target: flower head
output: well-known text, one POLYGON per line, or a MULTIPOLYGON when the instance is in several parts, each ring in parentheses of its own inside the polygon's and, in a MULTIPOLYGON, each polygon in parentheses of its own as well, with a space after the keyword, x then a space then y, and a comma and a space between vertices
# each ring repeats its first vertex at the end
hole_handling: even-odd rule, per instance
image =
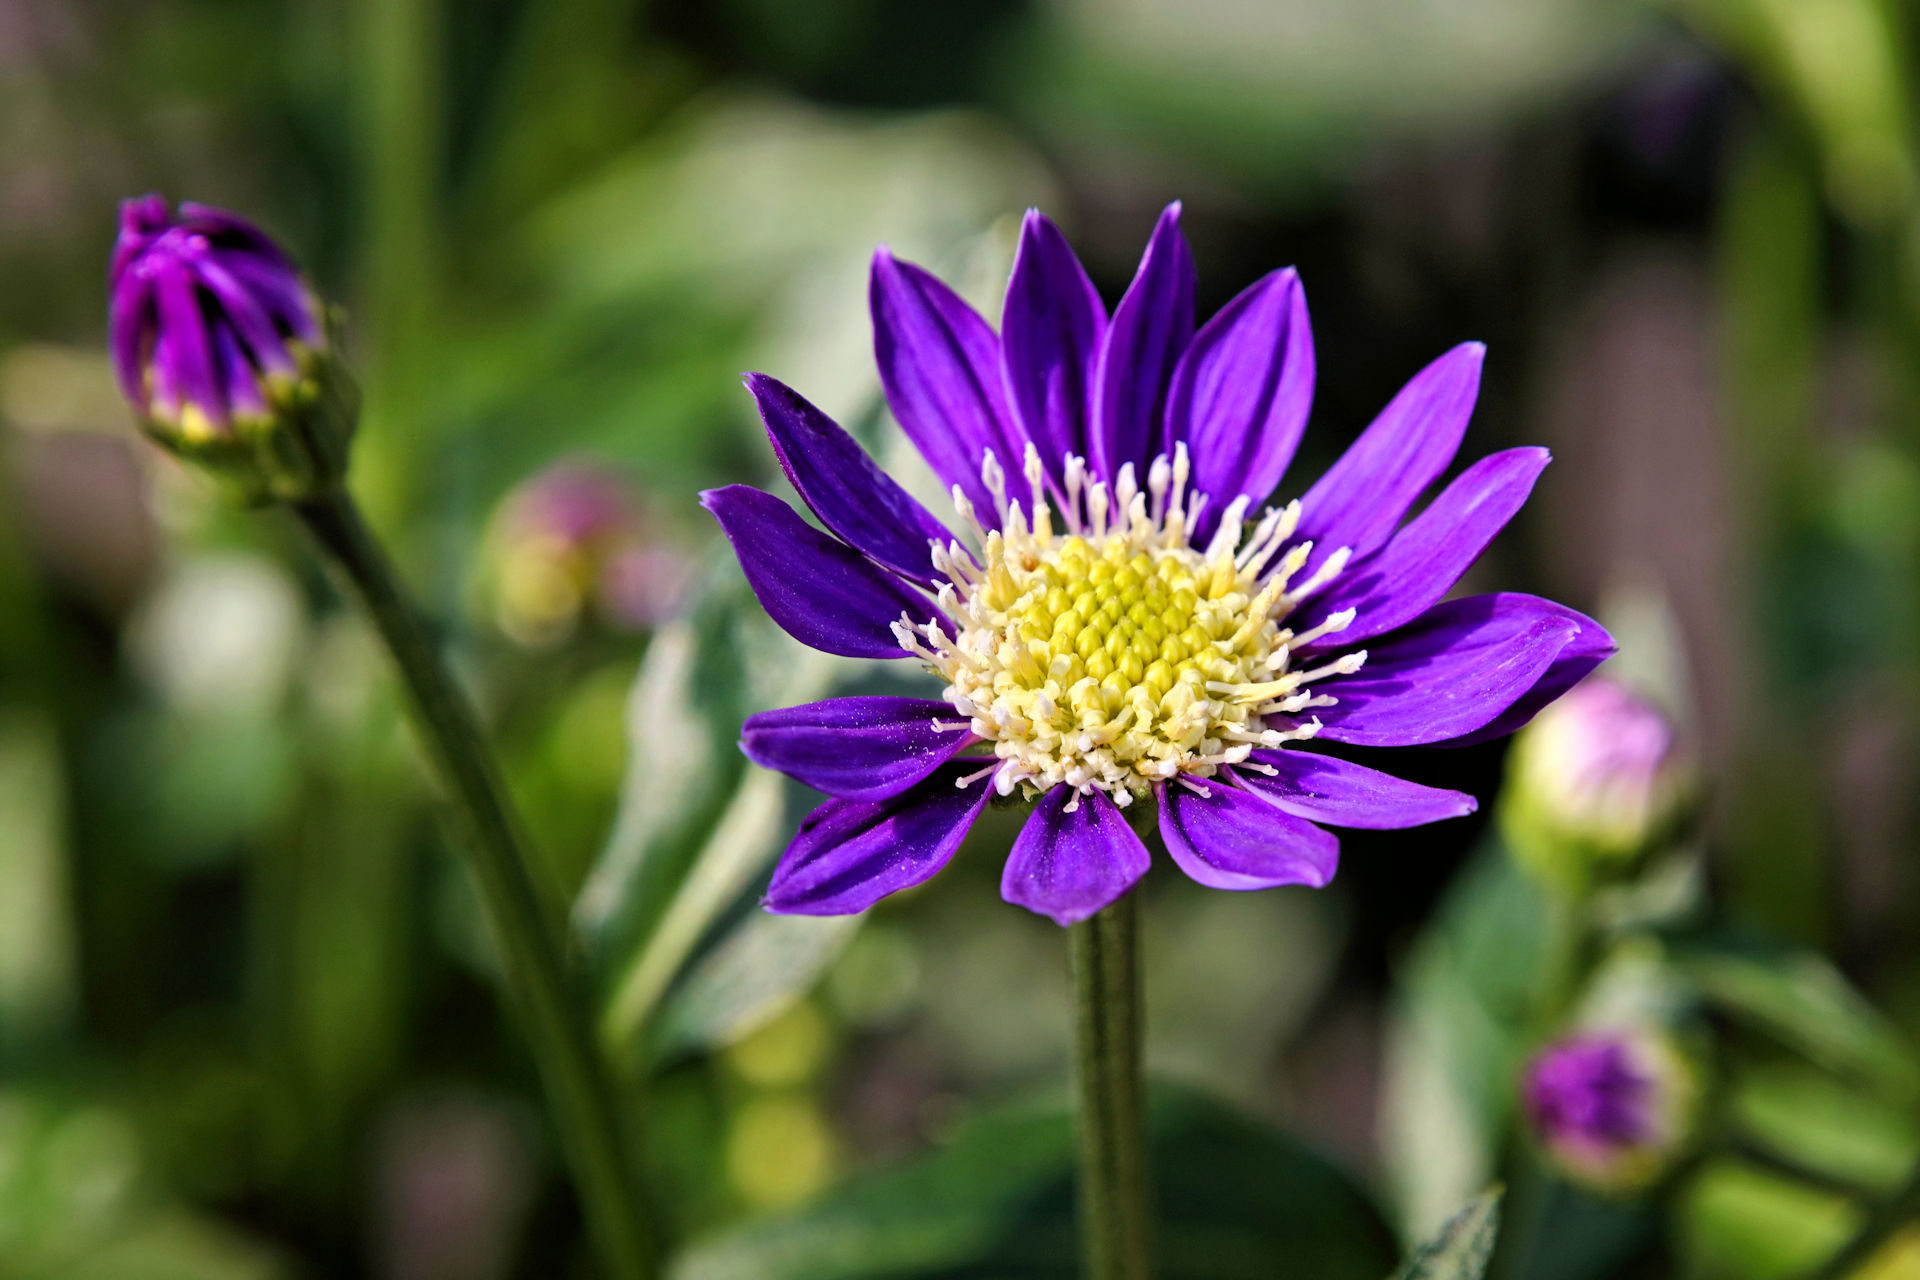
POLYGON ((551 646, 571 637, 589 612, 616 633, 649 630, 674 612, 690 571, 685 559, 651 535, 638 491, 621 475, 607 466, 583 461, 563 461, 551 466, 512 490, 494 517, 487 557, 488 594, 500 627, 515 642, 532 647, 551 646))
POLYGON ((1590 871, 1626 864, 1671 828, 1694 792, 1695 765, 1672 720, 1650 701, 1618 682, 1597 675, 1571 691, 1526 728, 1515 744, 1503 823, 1520 858, 1549 877, 1583 883, 1590 871))
POLYGON ((1528 1121, 1547 1155, 1571 1179, 1599 1190, 1632 1191, 1651 1183, 1684 1140, 1692 1111, 1692 1076, 1683 1058, 1661 1037, 1651 1032, 1612 1029, 1579 1033, 1546 1046, 1528 1064, 1522 1084, 1522 1102, 1528 1121))
POLYGON ((353 389, 329 351, 322 308, 291 260, 264 233, 234 214, 186 202, 174 213, 160 195, 125 200, 109 272, 110 334, 114 366, 123 392, 147 434, 176 453, 214 466, 281 497, 337 480, 356 405, 353 389))
POLYGON ((1174 205, 1161 216, 1133 284, 1110 316, 1058 229, 1037 211, 1027 214, 998 334, 934 276, 880 249, 870 283, 876 357, 893 414, 953 495, 955 525, 944 524, 880 470, 839 427, 784 384, 757 374, 748 379, 784 471, 825 532, 773 496, 739 485, 705 494, 767 613, 797 639, 834 654, 918 660, 937 680, 940 699, 852 697, 756 715, 744 728, 746 754, 834 797, 808 818, 777 869, 766 902, 776 912, 855 912, 940 870, 991 796, 1035 802, 1003 873, 1003 896, 1066 924, 1087 917, 1130 890, 1150 859, 1127 815, 1154 805, 1169 854, 1195 880, 1230 890, 1328 882, 1339 844, 1322 826, 1405 827, 1472 812, 1473 798, 1400 780, 1318 749, 1474 741, 1514 730, 1612 652, 1607 634, 1578 613, 1526 595, 1442 598, 1522 503, 1547 459, 1541 449, 1508 450, 1469 467, 1404 528, 1406 511, 1452 462, 1475 398, 1483 349, 1462 345, 1423 371, 1303 498, 1267 508, 1306 426, 1314 359, 1304 296, 1291 270, 1265 276, 1196 330, 1193 268, 1174 205))

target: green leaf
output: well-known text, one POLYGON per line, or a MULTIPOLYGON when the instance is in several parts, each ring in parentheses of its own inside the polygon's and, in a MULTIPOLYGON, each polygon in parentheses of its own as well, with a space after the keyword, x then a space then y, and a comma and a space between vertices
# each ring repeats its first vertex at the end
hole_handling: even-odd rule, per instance
POLYGON ((1706 1280, 1786 1280, 1807 1274, 1842 1245, 1860 1227, 1861 1213, 1845 1199, 1737 1161, 1719 1161, 1706 1168, 1683 1192, 1677 1204, 1677 1243, 1684 1274, 1706 1280))
POLYGON ((1824 1068, 1869 1082, 1900 1102, 1920 1098, 1920 1065, 1908 1043, 1827 960, 1812 953, 1711 945, 1680 952, 1676 959, 1705 999, 1731 1017, 1775 1038, 1824 1068))
POLYGON ((166 1194, 155 1174, 154 1152, 146 1148, 131 1117, 117 1105, 95 1099, 71 1099, 19 1089, 0 1091, 0 1274, 12 1280, 280 1280, 292 1273, 286 1259, 258 1240, 188 1208, 166 1194))
MULTIPOLYGON (((1070 1116, 1056 1105, 1027 1105, 976 1119, 940 1150, 912 1164, 852 1182, 800 1212, 755 1221, 691 1247, 670 1271, 671 1280, 933 1280, 1067 1280, 1078 1275, 1073 1192, 1073 1137, 1070 1116)), ((1158 1271, 1163 1280, 1270 1280, 1282 1258, 1285 1274, 1328 1280, 1376 1278, 1394 1264, 1392 1237, 1374 1205, 1350 1177, 1290 1137, 1190 1092, 1155 1090, 1149 1120, 1157 1212, 1158 1271)))
POLYGON ((1504 1188, 1495 1186, 1480 1194, 1444 1226, 1438 1234, 1416 1248, 1396 1275, 1396 1280, 1482 1280, 1491 1259, 1499 1228, 1499 1207, 1504 1188))
POLYGON ((665 1002, 658 1018, 654 1048, 661 1055, 723 1047, 739 1040, 776 1017, 813 984, 854 938, 865 916, 817 917, 771 915, 756 907, 693 964, 665 1002))
MULTIPOLYGON (((577 902, 576 917, 594 949, 606 987, 601 1036, 619 1055, 635 1061, 647 1020, 704 946, 722 945, 715 926, 741 915, 754 883, 793 832, 811 794, 773 774, 748 767, 736 744, 748 710, 818 699, 855 667, 847 661, 803 649, 768 622, 728 555, 690 617, 657 632, 635 684, 629 712, 629 764, 613 835, 577 902)), ((760 976, 759 1002, 770 1007, 818 974, 791 970, 760 976)), ((720 1026, 714 1022, 687 1042, 711 1043, 720 1026)), ((750 1011, 729 1014, 733 1026, 751 1029, 750 1011)), ((732 983, 745 982, 737 954, 732 983)))
POLYGON ((1818 1176, 1882 1195, 1890 1195, 1904 1182, 1920 1151, 1912 1114, 1803 1064, 1786 1063, 1744 1073, 1730 1092, 1728 1115, 1755 1148, 1818 1176))
POLYGON ((716 559, 706 588, 690 616, 662 627, 654 636, 638 674, 629 705, 628 764, 614 830, 575 907, 576 921, 591 943, 616 963, 625 943, 645 934, 659 915, 721 811, 727 806, 745 766, 733 743, 747 710, 741 630, 745 611, 754 605, 730 560, 716 559))
POLYGON ((1491 1180, 1502 1135, 1509 1119, 1525 1024, 1546 951, 1548 910, 1533 882, 1518 870, 1498 842, 1490 839, 1456 883, 1400 973, 1388 1036, 1383 1122, 1401 1223, 1411 1234, 1429 1231, 1491 1180))

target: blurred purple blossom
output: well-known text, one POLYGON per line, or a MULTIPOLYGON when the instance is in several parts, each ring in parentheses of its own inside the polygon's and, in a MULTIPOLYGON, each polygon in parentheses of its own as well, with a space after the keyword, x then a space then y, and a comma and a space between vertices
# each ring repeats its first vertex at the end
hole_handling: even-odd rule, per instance
POLYGON ((1642 1187, 1660 1171, 1683 1137, 1690 1090, 1685 1064, 1664 1040, 1646 1031, 1612 1029, 1578 1033, 1547 1045, 1528 1063, 1522 1083, 1522 1102, 1532 1130, 1551 1159, 1570 1178, 1598 1189, 1625 1191, 1642 1187))
POLYGON ((647 519, 641 493, 629 479, 607 464, 575 459, 554 464, 521 484, 502 501, 494 520, 487 565, 492 606, 497 624, 511 639, 534 648, 567 640, 589 614, 617 633, 644 632, 671 617, 678 609, 689 583, 690 565, 684 554, 661 540, 647 519))
POLYGON ((114 366, 124 394, 151 429, 192 442, 233 435, 236 422, 269 418, 274 402, 300 379, 304 349, 319 349, 324 342, 319 304, 291 260, 255 226, 236 216, 201 204, 183 203, 175 215, 161 196, 150 195, 125 201, 109 274, 111 344, 114 366))
POLYGON ((1549 863, 1625 862, 1670 831, 1694 789, 1695 760, 1670 717, 1641 694, 1609 678, 1589 678, 1543 712, 1521 736, 1514 755, 1507 825, 1517 844, 1539 846, 1524 851, 1549 863))

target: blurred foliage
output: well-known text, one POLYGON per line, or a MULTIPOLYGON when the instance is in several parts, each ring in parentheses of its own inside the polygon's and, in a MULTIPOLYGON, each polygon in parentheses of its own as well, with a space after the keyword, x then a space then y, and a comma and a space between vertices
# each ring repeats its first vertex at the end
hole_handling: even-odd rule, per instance
MULTIPOLYGON (((1072 1274, 1077 1246, 1072 1213, 1072 1126, 1059 1107, 1030 1105, 970 1121, 930 1159, 855 1182, 797 1215, 761 1221, 690 1249, 671 1272, 676 1280, 730 1280, 734 1277, 778 1277, 784 1280, 851 1280, 855 1277, 1010 1277, 1072 1274)), ((1278 1132, 1263 1129, 1202 1098, 1169 1092, 1151 1099, 1148 1140, 1157 1196, 1159 1275, 1217 1280, 1270 1275, 1276 1256, 1307 1274, 1332 1280, 1379 1277, 1392 1267, 1391 1235, 1366 1197, 1341 1171, 1278 1132)))
POLYGON ((1491 1259, 1499 1225, 1500 1190, 1496 1188, 1481 1194, 1443 1226, 1437 1235, 1416 1247, 1393 1280, 1477 1280, 1485 1274, 1491 1259))
MULTIPOLYGON (((770 918, 755 906, 766 871, 814 796, 744 766, 733 741, 754 709, 843 692, 907 692, 897 673, 801 652, 764 621, 693 504, 698 486, 773 474, 736 376, 750 367, 793 381, 934 502, 939 496, 882 411, 868 348, 864 267, 876 242, 940 271, 992 316, 1022 206, 1060 213, 1111 303, 1159 204, 1184 196, 1207 310, 1268 268, 1297 261, 1312 295, 1321 372, 1307 477, 1424 361, 1461 338, 1489 338, 1495 358, 1467 451, 1545 439, 1562 454, 1554 484, 1477 578, 1599 606, 1701 746, 1710 811, 1630 875, 1572 903, 1529 881, 1478 819, 1413 833, 1351 833, 1333 890, 1223 898, 1155 873, 1145 886, 1151 1063, 1232 1103, 1168 1091, 1156 1116, 1168 1275, 1387 1275, 1397 1252, 1368 1186, 1385 1186, 1415 1276, 1741 1278, 1804 1275, 1904 1194, 1920 1154, 1914 775, 1920 755, 1920 105, 1913 16, 1894 0, 1278 0, 830 0, 550 0, 0 0, 0 988, 0 1275, 50 1279, 360 1275, 431 1280, 574 1274, 579 1235, 517 1040, 495 1010, 491 945, 451 860, 380 655, 284 527, 232 510, 131 437, 101 353, 101 269, 117 197, 153 187, 257 214, 346 306, 368 411, 355 479, 483 706, 546 861, 542 887, 576 931, 687 1276, 1069 1274, 1068 1122, 1056 1107, 985 1108, 1061 1078, 1066 993, 1058 931, 998 903, 995 818, 937 883, 852 922, 770 918), (1610 1001, 1671 1022, 1701 1057, 1713 1100, 1692 1147, 1644 1200, 1604 1200, 1564 1183, 1518 1127, 1515 1073, 1544 1037, 1610 1001), (650 633, 579 623, 550 638, 499 626, 489 530, 528 478, 563 458, 637 487, 651 548, 699 566, 683 608, 650 633), (1698 284, 1631 311, 1625 339, 1589 319, 1649 259, 1698 284), (1708 351, 1701 386, 1662 363, 1608 364, 1642 332, 1708 351), (1650 439, 1634 422, 1673 404, 1701 420, 1681 444, 1650 439), (1553 408, 1563 393, 1605 403, 1570 430, 1553 408)), ((1495 800, 1499 747, 1391 761, 1395 770, 1495 800)), ((1886 1280, 1920 1271, 1920 1245, 1894 1232, 1862 1273, 1886 1280)))

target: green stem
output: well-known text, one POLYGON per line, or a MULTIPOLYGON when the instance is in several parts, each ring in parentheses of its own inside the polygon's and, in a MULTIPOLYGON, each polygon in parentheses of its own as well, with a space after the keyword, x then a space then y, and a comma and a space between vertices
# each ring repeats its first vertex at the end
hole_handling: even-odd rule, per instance
POLYGON ((399 585, 396 573, 348 493, 339 488, 291 507, 358 597, 390 651, 407 689, 420 735, 465 828, 464 848, 498 947, 508 990, 531 1044, 559 1136, 573 1173, 588 1227, 609 1280, 644 1280, 655 1272, 652 1240, 623 1135, 627 1129, 568 979, 557 929, 542 903, 529 870, 528 852, 472 710, 452 679, 399 585))
POLYGON ((1144 1134, 1141 1058, 1142 1036, 1136 902, 1131 894, 1070 929, 1071 968, 1076 1008, 1076 1099, 1078 1110, 1080 1228, 1083 1245, 1083 1271, 1088 1280, 1147 1280, 1151 1273, 1150 1215, 1144 1134))
POLYGON ((1580 991, 1586 972, 1588 958, 1588 903, 1585 893, 1563 888, 1549 889, 1546 907, 1546 939, 1533 997, 1531 1014, 1536 1037, 1543 1038, 1557 1030, 1580 991))
POLYGON ((1856 1234, 1821 1266, 1809 1273, 1807 1280, 1844 1280, 1862 1267, 1894 1236, 1909 1225, 1920 1221, 1920 1166, 1916 1166, 1907 1183, 1889 1199, 1874 1208, 1856 1234))

